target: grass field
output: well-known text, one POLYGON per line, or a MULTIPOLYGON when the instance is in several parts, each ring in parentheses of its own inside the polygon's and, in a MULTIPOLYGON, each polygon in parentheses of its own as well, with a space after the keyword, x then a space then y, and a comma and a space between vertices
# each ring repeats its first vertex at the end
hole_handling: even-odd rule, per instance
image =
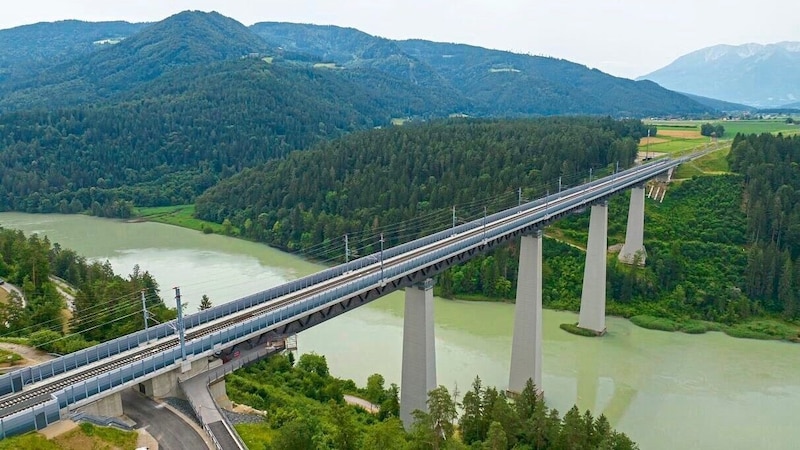
POLYGON ((115 428, 95 426, 87 423, 82 423, 76 428, 51 440, 38 433, 30 433, 0 440, 0 450, 17 450, 21 449, 42 450, 132 450, 136 449, 137 433, 119 430, 115 428))
POLYGON ((19 354, 6 350, 0 348, 0 365, 6 366, 9 365, 13 365, 23 359, 19 354))
POLYGON ((730 146, 722 150, 710 153, 694 161, 682 165, 678 167, 674 174, 674 179, 687 179, 695 176, 724 174, 730 172, 727 157, 730 150, 730 146))
MULTIPOLYGON (((640 153, 662 153, 673 155, 699 151, 715 146, 722 147, 728 146, 737 133, 752 134, 781 132, 785 134, 795 134, 800 132, 800 126, 786 123, 782 120, 773 120, 689 121, 656 121, 646 122, 657 126, 658 132, 649 145, 646 138, 641 141, 639 147, 640 153), (725 137, 717 142, 712 142, 710 138, 699 134, 700 128, 703 123, 720 124, 725 128, 725 137)), ((679 170, 680 178, 689 178, 693 175, 710 174, 729 171, 723 157, 716 157, 702 163, 693 169, 687 167, 679 170)))
POLYGON ((222 225, 216 223, 204 221, 193 217, 194 211, 194 205, 176 205, 178 206, 137 208, 135 212, 136 217, 144 220, 174 225, 205 232, 210 229, 212 233, 224 234, 224 230, 222 225))

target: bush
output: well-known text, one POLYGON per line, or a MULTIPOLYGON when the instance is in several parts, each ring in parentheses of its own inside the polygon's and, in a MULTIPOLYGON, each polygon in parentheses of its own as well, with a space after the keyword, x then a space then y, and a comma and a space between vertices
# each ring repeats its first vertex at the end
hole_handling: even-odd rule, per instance
POLYGON ((745 338, 767 340, 773 339, 790 340, 797 336, 797 331, 792 327, 778 321, 772 320, 758 320, 745 323, 737 324, 727 328, 725 331, 728 335, 739 338, 745 338))
POLYGON ((212 234, 213 232, 213 228, 208 224, 204 224, 202 228, 202 232, 205 234, 212 234))
POLYGON ((590 337, 596 337, 600 335, 600 334, 593 330, 581 328, 576 324, 578 323, 573 324, 569 323, 560 324, 560 328, 570 333, 581 336, 590 337))
POLYGON ((665 331, 677 331, 680 329, 680 325, 676 322, 672 320, 664 318, 655 317, 647 315, 638 315, 630 318, 630 321, 636 325, 644 328, 665 331))

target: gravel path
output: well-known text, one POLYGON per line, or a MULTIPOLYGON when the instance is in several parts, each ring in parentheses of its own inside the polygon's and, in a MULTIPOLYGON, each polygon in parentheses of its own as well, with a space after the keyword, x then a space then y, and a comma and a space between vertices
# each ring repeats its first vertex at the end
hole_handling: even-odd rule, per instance
POLYGON ((16 368, 34 365, 53 359, 53 357, 47 353, 31 347, 17 344, 0 342, 0 348, 16 353, 23 357, 24 360, 12 367, 16 368))
POLYGON ((238 413, 222 409, 222 411, 230 422, 230 423, 234 425, 248 423, 263 423, 265 419, 263 416, 256 414, 246 414, 238 413))

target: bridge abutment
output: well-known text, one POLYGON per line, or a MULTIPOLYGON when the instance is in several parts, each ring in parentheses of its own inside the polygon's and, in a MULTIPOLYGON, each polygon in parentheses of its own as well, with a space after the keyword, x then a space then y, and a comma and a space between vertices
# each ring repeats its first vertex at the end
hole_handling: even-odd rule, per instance
POLYGON ((514 317, 514 327, 512 343, 510 372, 508 390, 513 393, 521 393, 529 379, 532 379, 538 390, 542 390, 542 231, 538 230, 534 236, 522 236, 521 241, 518 281, 514 317))
POLYGON ((78 411, 94 416, 112 418, 124 415, 121 394, 119 391, 110 395, 100 398, 100 399, 82 407, 78 408, 78 411))
POLYGON ((591 330, 601 334, 605 332, 606 276, 607 232, 608 207, 606 201, 591 207, 590 223, 587 248, 579 320, 578 327, 591 330))
POLYGON ((405 301, 400 399, 400 417, 404 425, 408 430, 413 422, 412 412, 418 409, 427 412, 427 394, 436 387, 436 374, 433 305, 433 280, 427 278, 424 282, 405 289, 405 301))
POLYGON ((643 186, 639 186, 631 189, 630 200, 625 242, 618 256, 619 261, 628 264, 635 264, 644 265, 646 258, 646 251, 643 242, 644 222, 645 190, 643 186))

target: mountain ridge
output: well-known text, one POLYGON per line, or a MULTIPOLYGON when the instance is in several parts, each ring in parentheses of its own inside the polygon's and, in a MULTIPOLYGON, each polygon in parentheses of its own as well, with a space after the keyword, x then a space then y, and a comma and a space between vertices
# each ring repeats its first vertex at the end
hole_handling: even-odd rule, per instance
POLYGON ((533 56, 463 44, 442 43, 416 39, 395 41, 370 35, 359 30, 328 25, 296 24, 284 22, 261 22, 250 27, 272 46, 307 54, 348 67, 357 64, 365 65, 397 75, 400 67, 417 64, 424 69, 425 80, 434 83, 437 89, 451 90, 470 100, 475 109, 463 112, 483 116, 516 116, 570 114, 609 114, 617 116, 644 116, 664 114, 702 114, 710 109, 680 94, 668 91, 656 85, 615 77, 577 63, 557 58, 533 56), (369 62, 371 54, 366 51, 370 46, 386 45, 391 42, 401 51, 390 55, 396 61, 388 69, 369 62), (428 75, 429 68, 436 72, 437 76, 428 75))
POLYGON ((766 44, 751 43, 739 45, 720 44, 691 52, 678 58, 667 66, 638 78, 652 80, 669 89, 736 103, 757 107, 778 107, 798 101, 800 97, 800 42, 790 41, 783 41, 778 43, 766 44))
POLYGON ((397 41, 373 36, 352 28, 271 22, 262 22, 249 28, 216 12, 184 11, 147 26, 117 43, 51 66, 29 77, 0 81, 0 110, 65 107, 108 101, 155 80, 167 72, 195 65, 206 65, 227 59, 246 57, 264 58, 267 63, 299 66, 311 71, 335 70, 380 98, 385 89, 403 86, 415 91, 414 97, 435 100, 425 111, 396 95, 391 98, 396 103, 389 109, 413 111, 422 118, 452 114, 488 117, 510 117, 556 115, 609 115, 617 117, 674 116, 703 115, 712 109, 678 93, 667 90, 653 83, 618 78, 563 59, 525 55, 473 46, 416 40, 397 41))
POLYGON ((220 60, 237 58, 252 52, 263 52, 268 50, 267 45, 240 23, 215 12, 209 13, 185 11, 150 25, 118 43, 58 64, 31 77, 5 86, 6 94, 0 102, 0 111, 15 102, 37 106, 41 96, 49 99, 47 107, 89 103, 109 98, 118 93, 155 79, 165 72, 177 67, 212 63, 220 60))

